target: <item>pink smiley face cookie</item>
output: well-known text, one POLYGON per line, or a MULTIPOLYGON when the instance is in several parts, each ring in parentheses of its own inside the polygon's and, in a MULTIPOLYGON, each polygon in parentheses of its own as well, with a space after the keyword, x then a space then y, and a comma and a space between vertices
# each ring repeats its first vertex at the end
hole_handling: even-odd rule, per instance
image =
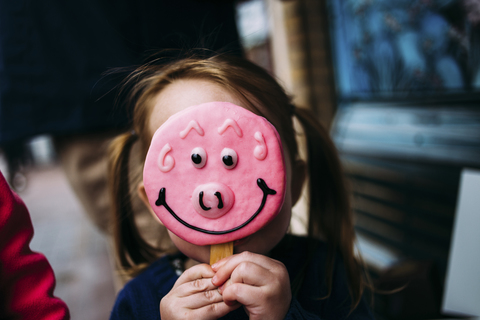
POLYGON ((282 144, 277 131, 267 120, 243 108, 227 102, 211 102, 190 107, 170 117, 154 134, 146 159, 143 176, 145 188, 151 207, 164 225, 172 232, 184 240, 197 245, 208 245, 224 243, 244 238, 254 233, 270 222, 277 214, 283 205, 286 180, 282 144))

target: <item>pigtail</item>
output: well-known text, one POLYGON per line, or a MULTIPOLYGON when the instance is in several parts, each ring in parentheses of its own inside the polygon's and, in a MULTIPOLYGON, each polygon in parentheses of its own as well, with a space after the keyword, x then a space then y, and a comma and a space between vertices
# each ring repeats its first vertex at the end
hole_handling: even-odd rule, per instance
POLYGON ((137 135, 129 132, 119 136, 110 144, 109 174, 110 192, 111 192, 113 221, 113 231, 116 253, 120 267, 129 273, 135 273, 138 266, 147 263, 153 262, 157 256, 157 250, 142 238, 135 222, 131 196, 130 193, 129 170, 129 157, 131 149, 137 139, 137 135))
POLYGON ((316 119, 315 115, 309 110, 294 107, 294 114, 301 123, 305 133, 308 159, 307 158, 309 177, 309 211, 308 236, 316 238, 322 238, 326 240, 328 247, 326 274, 328 293, 327 298, 332 288, 332 273, 334 269, 335 257, 336 252, 340 252, 344 261, 350 284, 349 289, 352 300, 352 310, 357 306, 361 299, 365 285, 363 270, 354 253, 354 243, 355 237, 352 213, 350 207, 350 201, 339 157, 335 146, 328 133, 316 119))

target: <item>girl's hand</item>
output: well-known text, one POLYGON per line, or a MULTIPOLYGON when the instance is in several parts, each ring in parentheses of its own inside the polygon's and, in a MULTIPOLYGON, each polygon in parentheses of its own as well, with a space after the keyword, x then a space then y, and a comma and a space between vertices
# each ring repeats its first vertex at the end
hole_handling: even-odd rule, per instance
POLYGON ((237 302, 243 305, 251 320, 258 319, 284 319, 288 311, 292 298, 288 273, 284 265, 280 262, 261 255, 248 252, 243 253, 231 256, 220 261, 213 265, 212 268, 216 273, 212 280, 213 285, 220 286, 219 291, 223 295, 223 299, 227 305, 236 305, 237 302))
POLYGON ((160 301, 160 313, 161 319, 217 319, 227 314, 231 311, 239 307, 239 305, 232 304, 228 305, 224 303, 222 295, 219 292, 217 286, 212 284, 212 279, 214 273, 210 266, 205 264, 200 264, 187 269, 179 278, 169 293, 160 301))

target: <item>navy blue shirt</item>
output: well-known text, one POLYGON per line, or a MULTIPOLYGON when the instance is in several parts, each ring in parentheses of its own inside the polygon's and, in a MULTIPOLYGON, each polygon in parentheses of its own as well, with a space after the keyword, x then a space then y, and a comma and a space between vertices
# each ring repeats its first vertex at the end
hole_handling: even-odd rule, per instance
MULTIPOLYGON (((325 269, 327 253, 327 247, 323 242, 308 240, 307 238, 292 236, 286 236, 282 241, 272 252, 271 257, 284 263, 290 276, 293 298, 286 319, 373 319, 373 316, 364 298, 354 311, 350 313, 351 300, 348 291, 347 278, 344 266, 340 258, 336 259, 333 275, 333 284, 331 293, 327 299, 327 288, 325 274, 325 269)), ((116 302, 112 311, 110 319, 160 319, 159 308, 160 300, 170 291, 178 277, 171 262, 181 255, 175 256, 166 256, 156 261, 142 273, 127 283, 123 289, 118 295, 116 302)), ((238 308, 221 319, 249 319, 243 308, 238 308)))

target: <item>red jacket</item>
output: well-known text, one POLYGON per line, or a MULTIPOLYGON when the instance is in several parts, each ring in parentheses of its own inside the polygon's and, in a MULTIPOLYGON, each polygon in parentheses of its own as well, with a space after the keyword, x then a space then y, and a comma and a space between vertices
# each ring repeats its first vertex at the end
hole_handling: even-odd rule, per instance
POLYGON ((70 319, 69 310, 63 301, 53 296, 55 281, 53 270, 44 255, 31 251, 29 244, 33 236, 33 228, 27 208, 23 202, 9 187, 2 174, 0 172, 0 318, 25 320, 32 319, 46 319, 51 320, 62 319, 70 319))

